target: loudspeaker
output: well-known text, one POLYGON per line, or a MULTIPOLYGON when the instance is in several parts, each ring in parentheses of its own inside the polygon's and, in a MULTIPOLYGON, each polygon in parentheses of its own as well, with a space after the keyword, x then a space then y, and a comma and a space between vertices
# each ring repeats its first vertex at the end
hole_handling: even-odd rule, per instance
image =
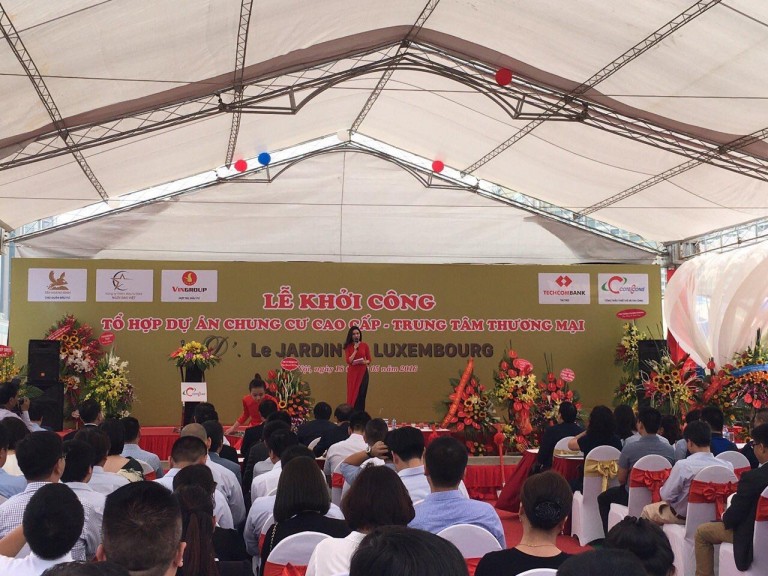
POLYGON ((29 379, 28 384, 41 390, 43 394, 32 401, 41 408, 43 416, 42 425, 55 431, 59 431, 63 430, 64 418, 64 385, 60 382, 40 381, 36 381, 29 379))
POLYGON ((649 362, 660 362, 662 357, 668 352, 667 340, 638 340, 639 379, 636 384, 638 399, 638 408, 650 406, 650 400, 645 397, 642 385, 642 381, 649 378, 651 370, 649 362))
POLYGON ((58 382, 59 378, 59 364, 60 342, 57 340, 29 340, 28 355, 28 380, 38 382, 58 382))

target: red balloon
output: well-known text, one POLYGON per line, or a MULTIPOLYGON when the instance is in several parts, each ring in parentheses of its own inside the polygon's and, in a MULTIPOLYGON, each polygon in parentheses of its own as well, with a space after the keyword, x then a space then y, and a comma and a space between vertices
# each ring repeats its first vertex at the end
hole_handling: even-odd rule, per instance
POLYGON ((501 68, 496 72, 495 76, 497 83, 502 86, 510 85, 512 78, 512 73, 510 69, 505 68, 501 68))
POLYGON ((234 167, 238 172, 244 172, 247 168, 247 163, 244 159, 240 159, 235 162, 234 167))
POLYGON ((443 162, 439 160, 435 160, 434 162, 433 160, 432 167, 433 171, 439 173, 443 171, 444 167, 445 167, 443 162))

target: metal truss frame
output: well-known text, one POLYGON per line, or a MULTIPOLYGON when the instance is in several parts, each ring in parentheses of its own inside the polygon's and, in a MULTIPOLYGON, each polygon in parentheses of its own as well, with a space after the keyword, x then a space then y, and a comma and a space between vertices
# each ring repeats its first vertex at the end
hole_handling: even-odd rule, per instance
POLYGON ((230 166, 233 159, 239 133, 241 117, 241 113, 239 104, 241 103, 244 89, 243 80, 246 57, 248 33, 252 8, 253 0, 242 0, 238 33, 236 52, 234 77, 233 78, 233 99, 236 104, 235 109, 232 114, 232 121, 229 140, 224 165, 230 166))
POLYGON ((666 244, 669 257, 672 263, 679 264, 691 258, 712 252, 724 252, 759 243, 768 240, 768 218, 761 218, 752 221, 701 235, 666 244))

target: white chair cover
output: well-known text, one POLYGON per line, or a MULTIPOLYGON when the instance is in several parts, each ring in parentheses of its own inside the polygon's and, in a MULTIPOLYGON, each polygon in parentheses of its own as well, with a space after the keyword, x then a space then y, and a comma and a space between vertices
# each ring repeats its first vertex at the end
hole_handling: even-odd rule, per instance
MULTIPOLYGON (((609 530, 627 516, 639 517, 644 507, 648 504, 652 503, 652 493, 646 486, 638 487, 629 486, 629 502, 627 507, 616 503, 612 504, 609 512, 608 521, 608 528, 609 530)), ((643 457, 638 460, 633 468, 637 470, 654 471, 668 470, 672 467, 669 461, 662 456, 655 454, 651 454, 643 457)))
POLYGON ((569 441, 575 437, 573 436, 569 436, 564 438, 563 438, 557 442, 554 449, 555 451, 560 450, 569 450, 568 445, 569 441))
MULTIPOLYGON (((694 576, 695 567, 694 544, 695 533, 700 524, 716 520, 716 508, 714 503, 698 503, 688 502, 686 525, 665 524, 663 529, 669 540, 675 557, 675 572, 677 576, 694 576)), ((698 472, 694 479, 701 482, 716 484, 736 483, 736 477, 732 470, 721 466, 710 466, 698 472)))
MULTIPOLYGON (((332 486, 331 491, 331 500, 333 504, 340 505, 342 497, 343 487, 343 476, 342 478, 342 486, 332 486)), ((333 473, 334 476, 337 475, 341 476, 340 471, 341 462, 336 468, 333 473)))
POLYGON ((737 451, 731 450, 729 451, 722 452, 715 457, 718 459, 723 460, 732 464, 738 478, 740 474, 751 469, 751 464, 745 455, 737 451))
POLYGON ((317 544, 323 540, 330 537, 329 535, 316 532, 302 532, 290 536, 280 541, 270 553, 269 557, 265 566, 265 573, 269 573, 268 567, 283 566, 290 564, 294 566, 306 567, 317 544))
MULTIPOLYGON (((583 491, 574 493, 572 508, 572 535, 577 535, 582 546, 596 539, 605 538, 597 503, 597 497, 602 491, 603 478, 596 476, 584 476, 583 491)), ((620 451, 611 446, 598 446, 589 452, 585 460, 585 464, 589 461, 607 462, 619 460, 620 451)), ((618 486, 618 480, 615 476, 608 481, 608 488, 618 486)))
POLYGON ((535 568, 518 574, 518 576, 556 576, 558 570, 549 568, 535 568))
MULTIPOLYGON (((743 572, 736 568, 734 557, 733 544, 727 543, 720 544, 719 558, 719 572, 720 576, 764 576, 768 570, 768 517, 762 517, 759 512, 755 524, 753 542, 753 561, 749 569, 743 572)), ((762 492, 758 506, 758 510, 763 506, 768 506, 768 487, 762 492)))
POLYGON ((312 450, 319 443, 321 438, 319 437, 317 437, 308 444, 308 448, 312 450))
POLYGON ((468 524, 458 524, 441 530, 437 535, 453 543, 459 550, 465 559, 472 558, 480 558, 489 552, 501 550, 501 546, 495 537, 487 530, 479 526, 468 524))
POLYGON ((135 459, 141 465, 143 474, 153 473, 155 471, 154 470, 150 464, 142 460, 135 459))

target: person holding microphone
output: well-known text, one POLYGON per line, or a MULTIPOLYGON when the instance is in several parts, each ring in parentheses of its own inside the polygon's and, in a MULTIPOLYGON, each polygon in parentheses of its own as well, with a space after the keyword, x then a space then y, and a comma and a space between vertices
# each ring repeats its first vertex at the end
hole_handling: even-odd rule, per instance
POLYGON ((347 374, 347 403, 353 406, 356 411, 364 411, 369 379, 368 365, 372 362, 368 345, 362 341, 362 333, 358 326, 353 325, 348 332, 344 346, 346 361, 348 365, 347 374))

